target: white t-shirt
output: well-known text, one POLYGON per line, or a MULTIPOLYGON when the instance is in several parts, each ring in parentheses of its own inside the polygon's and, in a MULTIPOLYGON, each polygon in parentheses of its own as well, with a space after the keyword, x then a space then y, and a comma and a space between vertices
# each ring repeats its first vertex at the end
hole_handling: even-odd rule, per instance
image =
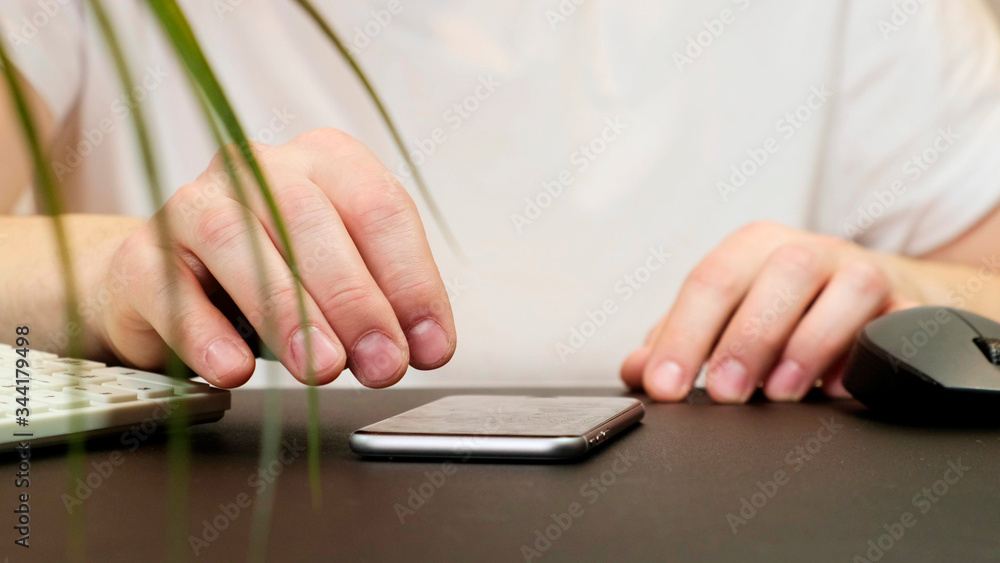
MULTIPOLYGON (((1000 44, 993 15, 981 0, 755 0, 649 1, 561 0, 496 2, 387 0, 317 1, 317 5, 349 45, 387 106, 472 265, 463 268, 451 253, 409 177, 398 174, 418 203, 455 310, 460 346, 452 363, 435 373, 410 373, 405 380, 496 383, 509 380, 613 383, 621 361, 669 307, 687 272, 726 235, 745 223, 761 219, 856 240, 871 248, 914 255, 933 249, 968 229, 1000 201, 1000 44)), ((129 102, 140 99, 150 120, 165 186, 174 189, 202 172, 215 152, 187 83, 158 26, 141 2, 107 1, 141 91, 125 98, 86 3, 65 0, 5 1, 2 31, 22 70, 76 139, 56 145, 71 154, 58 162, 72 210, 147 216, 153 211, 133 137, 129 102)), ((394 172, 402 171, 400 157, 372 104, 343 60, 293 2, 256 0, 185 0, 180 2, 250 136, 273 145, 323 125, 345 130, 371 147, 394 172)))

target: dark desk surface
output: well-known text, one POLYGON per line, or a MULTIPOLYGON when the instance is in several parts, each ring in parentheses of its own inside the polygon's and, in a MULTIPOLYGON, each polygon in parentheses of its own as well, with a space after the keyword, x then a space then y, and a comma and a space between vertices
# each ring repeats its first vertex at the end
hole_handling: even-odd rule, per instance
MULTIPOLYGON (((717 406, 701 395, 688 404, 648 405, 645 422, 581 463, 537 465, 461 463, 441 481, 442 463, 361 461, 347 449, 350 431, 452 392, 444 390, 329 391, 321 391, 322 511, 311 510, 306 456, 285 467, 277 489, 268 559, 276 561, 322 560, 525 561, 522 545, 537 550, 538 530, 559 536, 532 561, 618 561, 629 560, 724 561, 851 561, 855 555, 863 556, 889 527, 904 533, 884 554, 882 561, 975 561, 1000 559, 1000 431, 985 429, 924 429, 891 425, 869 418, 855 401, 717 406), (412 491, 434 492, 401 523, 395 505, 406 506, 412 491), (761 506, 733 533, 727 514, 739 516, 742 497, 761 506), (565 531, 555 529, 552 514, 566 513, 573 502, 580 504, 565 531), (752 495, 780 469, 788 476, 780 485, 764 484, 772 496, 752 495), (969 467, 963 476, 947 472, 949 461, 969 467), (912 514, 911 527, 893 526, 905 511, 912 514), (926 487, 936 501, 914 499, 926 487), (830 434, 823 419, 843 427, 830 434)), ((131 454, 115 437, 89 446, 88 471, 120 449, 124 460, 84 501, 88 559, 98 561, 156 561, 166 552, 167 441, 151 440, 131 454)), ((205 524, 243 493, 256 497, 248 480, 257 470, 263 391, 235 391, 232 410, 222 421, 193 429, 188 533, 201 537, 205 524)), ((10 561, 64 559, 68 516, 62 498, 68 473, 64 450, 36 451, 31 471, 31 554, 12 545, 13 459, 2 457, 3 480, 0 524, 7 539, 0 554, 11 554, 10 561)), ((245 510, 200 553, 199 561, 246 561, 253 508, 245 510)), ((305 395, 302 389, 284 392, 285 439, 305 445, 305 395)), ((621 394, 617 391, 534 390, 530 394, 621 394)))

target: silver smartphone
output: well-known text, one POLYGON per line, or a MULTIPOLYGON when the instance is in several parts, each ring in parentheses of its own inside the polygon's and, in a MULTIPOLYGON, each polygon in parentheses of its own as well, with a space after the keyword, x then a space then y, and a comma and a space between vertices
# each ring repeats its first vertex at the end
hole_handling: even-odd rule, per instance
POLYGON ((446 397, 357 430, 350 436, 350 447, 355 453, 365 456, 394 457, 438 457, 458 459, 481 458, 491 459, 564 460, 582 456, 642 419, 645 410, 641 402, 633 398, 615 397, 544 397, 477 395, 457 395, 446 397))

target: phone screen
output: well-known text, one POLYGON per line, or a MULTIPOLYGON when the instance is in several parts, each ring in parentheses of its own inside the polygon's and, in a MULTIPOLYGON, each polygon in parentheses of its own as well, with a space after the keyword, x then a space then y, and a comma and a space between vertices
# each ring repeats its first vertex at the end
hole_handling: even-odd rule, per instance
POLYGON ((365 431, 371 433, 445 435, 550 436, 580 436, 613 418, 635 405, 636 399, 621 397, 542 397, 459 395, 444 398, 365 427, 365 431))

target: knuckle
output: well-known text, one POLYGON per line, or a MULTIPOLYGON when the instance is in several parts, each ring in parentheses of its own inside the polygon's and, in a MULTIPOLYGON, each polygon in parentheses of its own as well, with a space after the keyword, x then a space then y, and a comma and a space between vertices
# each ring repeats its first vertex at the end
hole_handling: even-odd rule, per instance
POLYGON ((226 160, 228 159, 232 164, 238 171, 244 164, 241 155, 244 148, 249 150, 253 155, 255 159, 260 160, 270 155, 273 147, 256 141, 249 140, 244 144, 233 142, 227 143, 219 149, 211 159, 209 167, 210 170, 227 170, 226 160))
POLYGON ((330 205, 326 196, 318 186, 305 181, 285 184, 278 191, 278 205, 283 216, 287 218, 293 237, 308 235, 312 229, 324 227, 330 218, 330 205))
POLYGON ((735 236, 742 238, 746 237, 754 239, 759 239, 771 237, 784 230, 784 226, 776 222, 769 220, 757 220, 746 224, 741 227, 735 232, 735 236))
POLYGON ((797 270, 807 274, 815 274, 819 272, 821 264, 821 258, 818 252, 806 246, 798 244, 787 244, 781 246, 775 250, 769 259, 770 264, 780 268, 797 270))
POLYGON ((201 190, 197 183, 187 183, 178 188, 172 197, 168 199, 167 203, 174 202, 188 202, 197 199, 201 196, 201 190))
POLYGON ((225 248, 234 244, 238 239, 246 234, 245 218, 243 212, 238 206, 217 206, 204 210, 198 218, 195 229, 195 234, 199 243, 207 248, 225 248))
POLYGON ((786 344, 787 335, 777 326, 764 326, 760 332, 758 341, 747 348, 765 352, 779 350, 786 344))
POLYGON ((840 237, 817 233, 813 233, 812 237, 817 243, 826 248, 838 251, 842 251, 850 247, 855 246, 855 244, 840 237))
POLYGON ((841 351, 838 343, 830 339, 827 334, 822 334, 814 330, 805 330, 793 344, 789 353, 804 369, 827 362, 841 351))
POLYGON ((374 316, 376 307, 373 298, 374 292, 371 286, 359 280, 351 280, 343 283, 333 291, 319 299, 318 306, 328 315, 335 313, 349 316, 353 315, 366 318, 374 316))
POLYGON ((416 216, 416 206, 406 191, 394 179, 382 178, 365 180, 364 186, 356 190, 350 206, 360 226, 367 234, 374 235, 381 234, 393 229, 409 226, 410 218, 416 216))
POLYGON ((849 282, 861 292, 865 294, 878 295, 888 292, 890 284, 888 277, 883 269, 872 262, 862 260, 849 263, 843 267, 842 272, 849 282))
POLYGON ((271 146, 257 141, 248 140, 246 143, 241 143, 233 142, 226 145, 223 149, 236 158, 247 148, 255 157, 260 158, 269 154, 271 146))
POLYGON ((197 183, 190 183, 182 186, 166 201, 161 212, 165 214, 172 221, 189 219, 195 211, 205 208, 208 202, 197 183))
POLYGON ((699 291, 708 291, 723 296, 732 296, 738 293, 740 289, 739 278, 735 271, 720 260, 707 259, 695 266, 689 274, 685 284, 687 288, 699 291))
POLYGON ((294 141, 326 148, 335 151, 339 151, 359 144, 359 142, 348 134, 338 129, 327 127, 323 127, 308 131, 298 136, 294 141))
POLYGON ((385 294, 390 302, 396 302, 402 299, 417 300, 421 305, 443 292, 443 284, 436 275, 418 268, 405 270, 386 282, 385 287, 385 294))
POLYGON ((259 293, 256 301, 257 305, 254 316, 255 324, 266 318, 277 318, 282 320, 281 325, 289 324, 296 327, 301 324, 297 309, 298 290, 292 280, 282 278, 270 281, 259 289, 259 293))

